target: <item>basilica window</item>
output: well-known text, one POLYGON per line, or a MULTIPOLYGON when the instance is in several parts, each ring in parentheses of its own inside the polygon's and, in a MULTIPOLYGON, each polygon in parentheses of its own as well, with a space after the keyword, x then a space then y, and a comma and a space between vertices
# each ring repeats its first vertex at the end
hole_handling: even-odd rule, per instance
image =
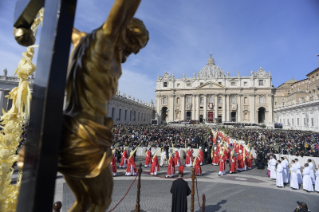
POLYGON ((259 86, 263 86, 263 80, 259 80, 259 86))
POLYGON ((221 104, 222 102, 222 100, 219 96, 218 101, 218 103, 221 104))
POLYGON ((277 102, 275 102, 275 105, 277 105, 277 102))
POLYGON ((177 104, 179 104, 179 98, 177 98, 176 101, 177 104))
POLYGON ((264 98, 262 97, 259 98, 259 103, 262 104, 264 103, 264 98))
POLYGON ((218 82, 219 85, 223 84, 221 83, 223 82, 218 82))
POLYGON ((246 97, 244 97, 244 104, 248 104, 248 98, 246 97))
POLYGON ((236 82, 231 82, 231 86, 236 86, 236 82))
POLYGON ((249 84, 246 82, 244 82, 244 86, 247 86, 249 84))
POLYGON ((201 82, 200 85, 201 86, 204 84, 201 82))
POLYGON ((167 98, 165 97, 163 97, 163 104, 167 104, 167 98))
POLYGON ((191 82, 188 81, 187 84, 188 87, 191 87, 191 82))
POLYGON ((200 98, 200 104, 203 104, 203 98, 200 98))
POLYGON ((177 87, 180 87, 180 83, 177 83, 177 87))
POLYGON ((236 103, 236 98, 234 97, 231 98, 231 103, 234 103, 232 104, 236 103))
POLYGON ((299 118, 297 118, 297 124, 299 127, 299 118))
POLYGON ((294 125, 294 119, 292 117, 292 125, 294 125))
POLYGON ((163 82, 163 87, 167 87, 168 86, 168 82, 163 82))
POLYGON ((191 103, 191 98, 189 97, 187 97, 187 103, 191 103))
POLYGON ((209 97, 209 103, 213 103, 213 97, 209 97))

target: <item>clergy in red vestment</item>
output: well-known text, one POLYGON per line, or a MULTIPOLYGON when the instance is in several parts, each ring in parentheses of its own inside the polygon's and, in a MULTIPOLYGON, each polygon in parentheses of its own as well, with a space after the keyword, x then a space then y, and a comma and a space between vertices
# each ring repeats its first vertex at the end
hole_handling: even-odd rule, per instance
POLYGON ((193 163, 193 158, 192 154, 191 149, 189 146, 188 149, 186 153, 186 157, 185 166, 188 167, 192 167, 193 163))
POLYGON ((201 175, 202 173, 200 162, 200 160, 198 160, 198 157, 196 157, 193 166, 194 164, 195 174, 196 175, 201 175))
POLYGON ((131 152, 131 154, 128 160, 127 161, 127 166, 125 175, 129 176, 133 175, 137 175, 137 170, 136 165, 134 159, 134 155, 133 157, 134 152, 131 152))
POLYGON ((237 142, 236 141, 233 145, 234 149, 234 152, 238 154, 239 154, 239 146, 237 142))
POLYGON ((118 167, 122 168, 126 168, 127 166, 127 160, 128 156, 127 151, 125 148, 126 147, 123 147, 124 151, 121 155, 122 155, 121 162, 120 161, 120 166, 118 167))
POLYGON ((239 154, 237 158, 238 166, 238 171, 244 171, 245 170, 244 157, 242 153, 242 150, 239 150, 239 154))
POLYGON ((156 153, 153 153, 154 155, 152 159, 152 163, 150 173, 152 175, 157 175, 157 172, 160 171, 158 160, 157 155, 156 153))
POLYGON ((252 167, 253 155, 252 157, 251 151, 251 150, 247 152, 249 153, 246 157, 246 163, 247 169, 251 169, 252 167))
POLYGON ((216 148, 215 146, 214 149, 212 161, 212 165, 216 165, 217 166, 219 162, 218 153, 217 149, 216 148))
POLYGON ((168 161, 168 167, 166 177, 174 177, 175 171, 174 159, 173 158, 171 153, 168 161))
POLYGON ((199 162, 200 160, 200 165, 202 165, 204 159, 203 150, 202 152, 202 147, 199 147, 198 158, 199 162))
POLYGON ((226 158, 223 153, 224 152, 220 151, 219 162, 219 176, 222 175, 226 174, 225 173, 226 159, 226 158))
POLYGON ((231 153, 230 169, 229 173, 235 173, 237 168, 237 162, 236 158, 234 154, 234 149, 231 153))
POLYGON ((149 146, 148 149, 146 153, 145 162, 145 167, 151 167, 152 162, 151 161, 151 152, 149 146))
POLYGON ((177 152, 176 150, 174 158, 174 163, 175 167, 179 167, 181 165, 180 161, 179 152, 177 148, 177 152))
POLYGON ((112 154, 111 169, 113 176, 116 176, 117 170, 116 161, 114 153, 115 155, 115 149, 114 151, 113 149, 112 154))

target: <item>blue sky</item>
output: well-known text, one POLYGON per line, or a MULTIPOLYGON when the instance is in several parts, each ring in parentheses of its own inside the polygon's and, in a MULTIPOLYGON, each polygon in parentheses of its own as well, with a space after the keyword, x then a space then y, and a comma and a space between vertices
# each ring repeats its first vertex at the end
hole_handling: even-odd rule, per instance
MULTIPOLYGON (((237 71, 241 71, 241 75, 249 76, 251 70, 256 71, 262 66, 266 71, 271 71, 274 86, 276 87, 293 77, 298 80, 306 78, 306 74, 318 67, 319 41, 319 1, 314 0, 171 0, 143 0, 135 16, 143 20, 150 33, 150 40, 147 46, 136 55, 131 55, 123 66, 123 73, 118 87, 121 92, 147 102, 155 98, 155 83, 158 75, 162 75, 166 71, 170 74, 174 73, 176 78, 182 77, 183 73, 190 77, 194 72, 198 72, 204 67, 211 51, 217 65, 222 68, 225 72, 229 71, 231 75, 237 75, 237 71)), ((0 75, 4 67, 8 69, 9 75, 13 75, 15 69, 25 48, 17 45, 12 35, 12 23, 15 0, 0 0, 0 75)), ((82 31, 90 31, 100 26, 105 20, 114 1, 110 0, 93 0, 87 1, 79 0, 76 14, 75 27, 82 31)))

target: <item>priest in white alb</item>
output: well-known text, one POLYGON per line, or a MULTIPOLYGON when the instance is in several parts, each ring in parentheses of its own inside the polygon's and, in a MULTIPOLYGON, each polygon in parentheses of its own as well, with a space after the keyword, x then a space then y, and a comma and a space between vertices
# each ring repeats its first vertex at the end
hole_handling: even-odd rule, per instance
POLYGON ((270 178, 272 179, 276 179, 276 170, 275 172, 277 162, 276 161, 271 155, 270 158, 269 162, 270 168, 270 178))
POLYGON ((299 186, 297 176, 297 170, 296 165, 294 160, 291 161, 291 165, 290 172, 291 170, 290 179, 290 187, 293 189, 299 189, 299 186))
POLYGON ((280 188, 283 188, 284 187, 283 176, 283 168, 281 164, 281 161, 279 160, 277 161, 276 176, 276 186, 280 188))
POLYGON ((301 168, 301 166, 297 158, 295 160, 295 165, 297 169, 297 173, 296 171, 297 174, 298 184, 302 184, 303 182, 303 181, 300 168, 301 168))
POLYGON ((310 171, 308 163, 305 163, 303 171, 303 189, 309 192, 310 192, 314 191, 312 181, 310 175, 310 171))

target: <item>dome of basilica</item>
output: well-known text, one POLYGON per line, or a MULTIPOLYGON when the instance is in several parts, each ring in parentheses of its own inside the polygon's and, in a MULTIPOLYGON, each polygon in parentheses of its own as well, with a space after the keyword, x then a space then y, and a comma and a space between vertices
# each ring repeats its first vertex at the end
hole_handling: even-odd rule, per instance
POLYGON ((212 54, 210 54, 210 56, 208 60, 207 65, 203 68, 202 68, 198 74, 200 78, 210 78, 212 77, 217 78, 224 77, 224 73, 222 69, 216 65, 214 60, 212 56, 212 54))

